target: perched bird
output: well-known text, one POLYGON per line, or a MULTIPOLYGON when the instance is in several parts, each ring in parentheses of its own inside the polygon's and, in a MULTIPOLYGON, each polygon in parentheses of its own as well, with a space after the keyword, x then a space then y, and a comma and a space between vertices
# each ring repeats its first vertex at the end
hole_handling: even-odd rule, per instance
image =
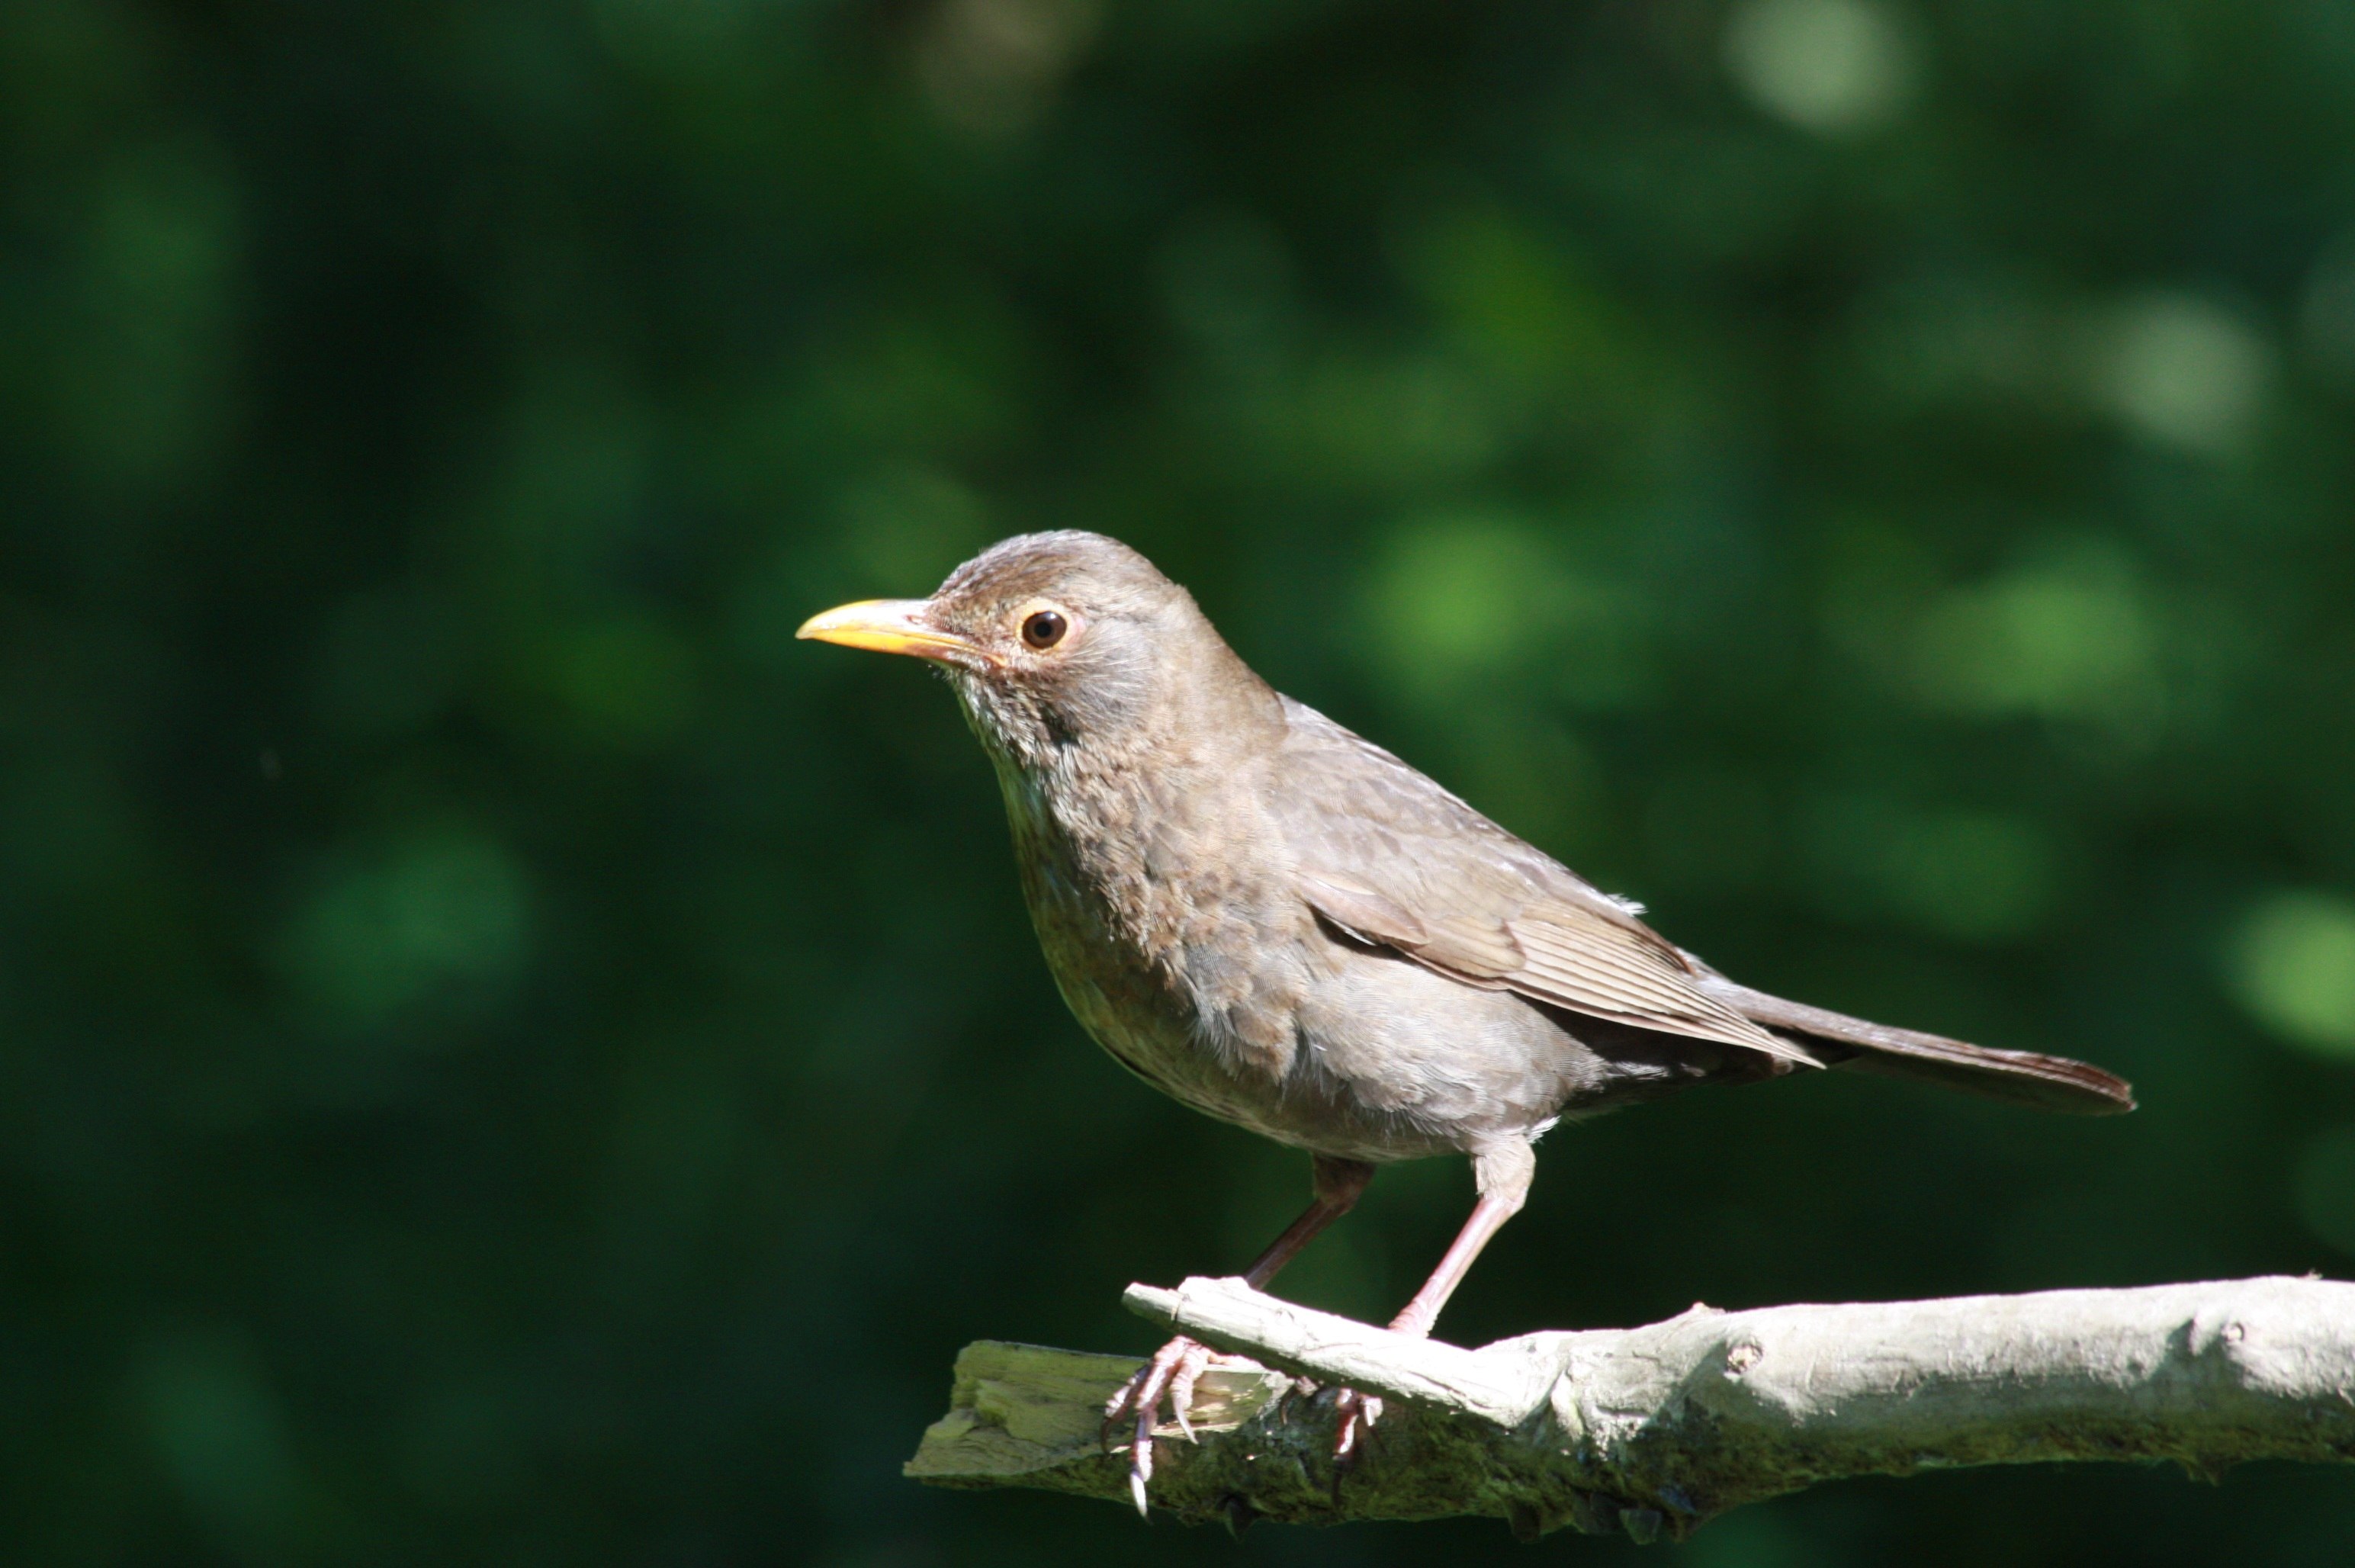
MULTIPOLYGON (((1262 1287, 1321 1230, 1353 1206, 1379 1164, 1456 1152, 1471 1158, 1479 1197, 1458 1237, 1391 1328, 1425 1335, 1479 1252, 1528 1194, 1537 1140, 1557 1123, 1703 1083, 1736 1083, 1833 1065, 1934 1081, 2051 1110, 2103 1114, 2134 1107, 2126 1082, 2070 1059, 1992 1050, 1864 1021, 1746 988, 1654 933, 1632 903, 1602 891, 1390 753, 1268 686, 1228 646, 1186 592, 1123 543, 1070 530, 1008 539, 955 570, 930 599, 849 603, 808 620, 799 636, 927 658, 944 670, 1000 781, 1029 914, 1060 992, 1086 1031, 1135 1075, 1189 1106, 1310 1152, 1313 1201, 1244 1274, 1262 1287)), ((1191 1389, 1213 1353, 1184 1338, 1167 1344, 1111 1403, 1107 1421, 1133 1414, 1132 1490, 1142 1510, 1161 1402, 1187 1432, 1191 1389)), ((1346 1457, 1380 1413, 1377 1402, 1343 1392, 1336 1451, 1346 1457)))

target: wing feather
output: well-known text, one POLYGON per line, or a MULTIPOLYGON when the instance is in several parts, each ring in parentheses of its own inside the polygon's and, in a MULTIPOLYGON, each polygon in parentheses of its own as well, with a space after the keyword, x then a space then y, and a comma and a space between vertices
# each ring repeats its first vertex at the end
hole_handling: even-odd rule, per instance
POLYGON ((1508 988, 1541 1003, 1636 1026, 1748 1048, 1796 1063, 1820 1065, 1804 1048, 1771 1033, 1704 989, 1687 958, 1626 909, 1391 755, 1298 704, 1289 704, 1294 737, 1282 760, 1286 774, 1270 794, 1295 858, 1297 887, 1305 901, 1353 937, 1396 951, 1444 975, 1482 988, 1508 988))

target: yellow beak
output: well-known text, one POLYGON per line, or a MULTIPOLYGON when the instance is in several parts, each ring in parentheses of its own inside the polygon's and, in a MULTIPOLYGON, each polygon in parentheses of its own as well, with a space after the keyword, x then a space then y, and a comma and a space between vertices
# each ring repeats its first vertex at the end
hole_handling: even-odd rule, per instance
POLYGON ((820 640, 847 646, 948 661, 979 656, 979 650, 967 640, 932 626, 924 618, 929 601, 879 600, 847 603, 812 617, 797 629, 796 638, 820 640))

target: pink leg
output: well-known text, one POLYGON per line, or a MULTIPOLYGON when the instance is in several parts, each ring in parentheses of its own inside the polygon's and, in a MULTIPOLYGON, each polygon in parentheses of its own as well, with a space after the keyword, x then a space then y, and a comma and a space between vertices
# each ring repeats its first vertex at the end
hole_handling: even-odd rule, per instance
MULTIPOLYGON (((1195 1385, 1203 1371, 1225 1358, 1197 1341, 1180 1336, 1166 1344, 1106 1404, 1106 1426, 1134 1411, 1130 1479, 1132 1494, 1141 1515, 1146 1512, 1146 1485, 1152 1471, 1156 1413, 1166 1392, 1177 1424, 1189 1440, 1194 1437, 1188 1414, 1195 1385)), ((1243 1277, 1254 1289, 1262 1288, 1324 1228, 1353 1208, 1374 1174, 1370 1164, 1320 1156, 1314 1157, 1311 1205, 1250 1265, 1243 1277)))
POLYGON ((1243 1277, 1255 1289, 1262 1288, 1322 1230, 1354 1208, 1374 1174, 1374 1167, 1362 1162, 1333 1158, 1320 1155, 1314 1157, 1312 1171, 1313 1203, 1249 1266, 1243 1277))
POLYGON ((1522 1206, 1519 1196, 1508 1200, 1492 1193, 1481 1195, 1467 1221, 1425 1284, 1389 1325, 1391 1331, 1420 1337, 1429 1335, 1438 1316, 1488 1241, 1522 1206))
MULTIPOLYGON (((1475 1157, 1475 1171, 1480 1195, 1470 1216, 1423 1287, 1388 1326, 1392 1332, 1427 1338, 1444 1306, 1490 1239, 1523 1206, 1534 1168, 1534 1152, 1528 1144, 1518 1142, 1478 1153, 1475 1157)), ((1336 1458, 1348 1459, 1380 1419, 1381 1401, 1345 1390, 1336 1403, 1339 1420, 1336 1441, 1336 1458)))

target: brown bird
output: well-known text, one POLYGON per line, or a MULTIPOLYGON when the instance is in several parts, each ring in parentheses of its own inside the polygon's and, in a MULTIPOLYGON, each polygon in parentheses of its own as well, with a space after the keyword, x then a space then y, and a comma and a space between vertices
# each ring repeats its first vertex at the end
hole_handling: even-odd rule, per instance
MULTIPOLYGON (((1471 1157, 1479 1197, 1461 1233, 1391 1328, 1425 1335, 1483 1246, 1527 1197, 1537 1140, 1557 1123, 1705 1083, 1737 1083, 1831 1065, 1928 1080, 2051 1110, 2101 1114, 2134 1108, 2126 1082, 2066 1058, 1992 1050, 1854 1019, 1742 987, 1650 930, 1634 904, 1602 891, 1380 748, 1269 687, 1230 649, 1188 593, 1127 546, 1093 533, 1053 531, 1007 539, 955 570, 930 600, 849 603, 810 619, 799 636, 931 659, 946 672, 1002 785, 1028 907, 1060 992, 1086 1031, 1133 1073, 1188 1105, 1311 1153, 1313 1202, 1245 1271, 1262 1287, 1319 1232, 1354 1205, 1379 1164, 1455 1152, 1471 1157)), ((1192 1387, 1213 1353, 1182 1338, 1166 1345, 1107 1407, 1108 1422, 1133 1413, 1132 1494, 1144 1509, 1158 1409, 1166 1396, 1187 1434, 1192 1387)), ((1379 1403, 1343 1392, 1336 1451, 1346 1458, 1379 1414, 1379 1403)))

